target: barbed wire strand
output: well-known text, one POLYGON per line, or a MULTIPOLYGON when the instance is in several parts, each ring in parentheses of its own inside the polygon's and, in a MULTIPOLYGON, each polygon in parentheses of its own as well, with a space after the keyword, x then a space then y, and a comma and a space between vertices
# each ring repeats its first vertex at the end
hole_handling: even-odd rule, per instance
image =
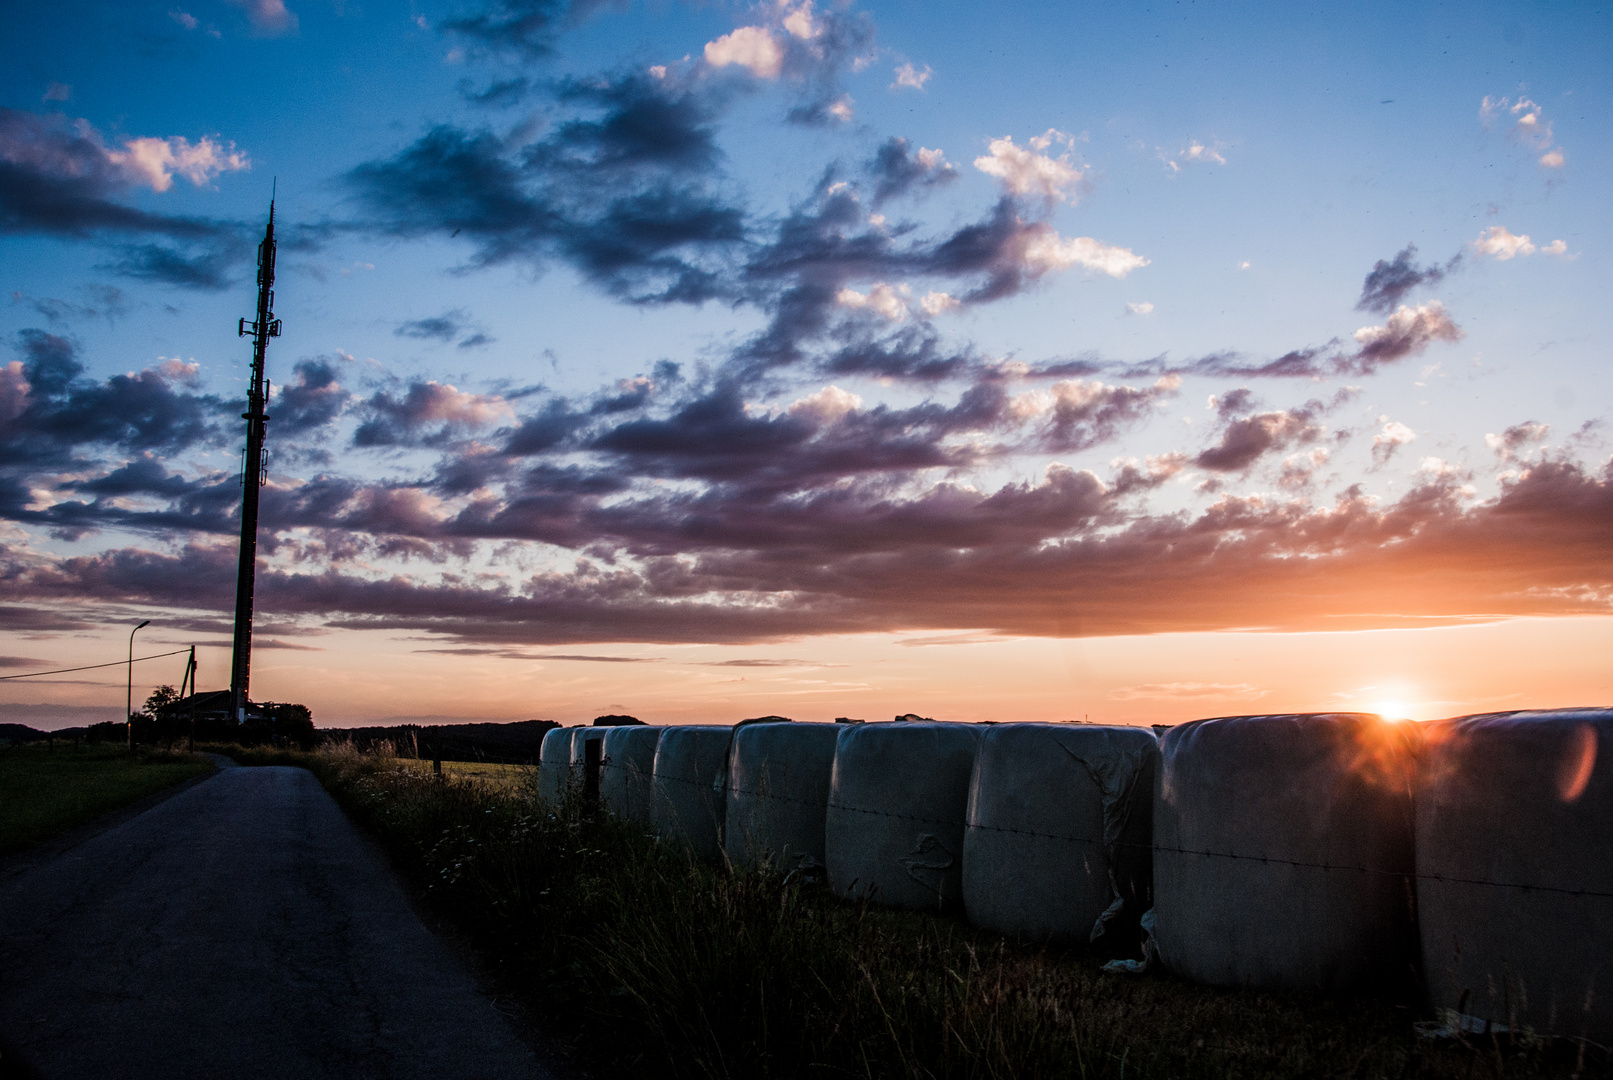
MULTIPOLYGON (((1115 841, 977 823, 951 821, 828 802, 825 808, 952 829, 964 829, 1112 848, 1126 848, 1327 871, 1350 871, 1383 876, 1452 884, 1478 885, 1601 899, 1613 899, 1613 892, 1511 882, 1354 865, 1329 863, 1119 840, 1115 841)), ((721 789, 726 793, 809 806, 820 805, 814 800, 723 785, 721 789)), ((601 768, 619 768, 651 776, 652 783, 679 783, 717 791, 718 784, 659 774, 647 774, 628 765, 616 765, 605 759, 601 768)))

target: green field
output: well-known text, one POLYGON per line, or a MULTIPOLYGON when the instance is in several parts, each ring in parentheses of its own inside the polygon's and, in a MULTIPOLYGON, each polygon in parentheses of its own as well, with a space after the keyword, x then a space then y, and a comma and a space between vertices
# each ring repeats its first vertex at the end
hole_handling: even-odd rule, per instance
MULTIPOLYGON (((444 774, 513 788, 529 786, 534 782, 537 767, 528 765, 476 762, 444 761, 440 765, 444 774)), ((433 773, 433 763, 429 760, 397 758, 392 761, 397 766, 412 772, 433 773)))
POLYGON ((0 855, 21 850, 211 769, 211 763, 199 755, 142 750, 134 754, 117 744, 57 745, 52 749, 43 742, 0 747, 0 855))

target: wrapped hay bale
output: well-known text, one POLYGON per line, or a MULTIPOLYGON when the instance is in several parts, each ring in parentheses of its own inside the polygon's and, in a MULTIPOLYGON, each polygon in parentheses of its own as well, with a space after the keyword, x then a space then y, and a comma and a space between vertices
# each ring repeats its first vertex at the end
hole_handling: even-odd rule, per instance
POLYGON ((1477 715, 1428 725, 1417 785, 1416 834, 1420 931, 1424 976, 1433 1004, 1449 1026, 1479 1027, 1488 1024, 1613 1044, 1613 709, 1569 709, 1477 715))
POLYGON ((564 795, 570 776, 570 745, 573 732, 578 729, 557 727, 551 729, 544 734, 540 747, 539 774, 538 790, 540 797, 557 807, 564 795))
POLYGON ((1164 732, 1155 801, 1154 942, 1166 967, 1212 985, 1331 990, 1408 976, 1415 939, 1412 788, 1416 734, 1411 724, 1386 721, 1372 714, 1335 714, 1224 717, 1185 724, 1164 732))
POLYGON ((828 874, 831 887, 839 893, 869 894, 888 905, 921 909, 954 909, 961 906, 964 838, 970 781, 983 728, 959 723, 903 722, 842 727, 835 754, 826 830, 828 874))
POLYGON ((647 826, 651 821, 653 775, 656 751, 663 728, 642 725, 613 727, 604 735, 601 766, 600 799, 607 809, 632 823, 647 826))
POLYGON ((1124 924, 1131 927, 1131 942, 1113 945, 1128 952, 1136 942, 1134 924, 1151 905, 1153 788, 1159 744, 1150 729, 1049 723, 1016 723, 991 726, 981 737, 971 784, 963 846, 963 903, 970 923, 1025 940, 1059 943, 1096 942, 1124 924))
POLYGON ((837 737, 845 728, 830 724, 762 722, 736 727, 729 762, 724 848, 732 864, 753 868, 766 860, 785 872, 797 869, 814 870, 822 866, 825 856, 824 824, 837 737))
POLYGON ((701 725, 697 726, 669 726, 663 730, 657 745, 652 778, 652 826, 666 840, 682 847, 699 860, 715 860, 721 857, 724 813, 723 781, 732 728, 725 725, 701 725))

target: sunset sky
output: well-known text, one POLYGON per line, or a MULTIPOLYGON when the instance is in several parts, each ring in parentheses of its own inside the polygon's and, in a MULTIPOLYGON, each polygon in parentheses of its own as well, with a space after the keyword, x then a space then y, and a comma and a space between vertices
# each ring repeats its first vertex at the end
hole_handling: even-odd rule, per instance
MULTIPOLYGON (((1613 703, 1613 272, 1613 16, 1604 5, 989 4, 294 0, 69 1, 13 7, 0 57, 0 675, 121 659, 140 619, 137 656, 197 644, 203 689, 227 686, 248 347, 235 326, 254 309, 253 257, 276 178, 281 244, 259 571, 253 698, 308 703, 318 724, 636 715, 652 722, 725 722, 755 716, 1172 722, 1231 713, 1378 708, 1421 719, 1472 711, 1613 703)), ((122 716, 122 669, 0 682, 0 719, 51 728, 122 716)), ((135 667, 136 700, 183 670, 176 656, 135 667)))

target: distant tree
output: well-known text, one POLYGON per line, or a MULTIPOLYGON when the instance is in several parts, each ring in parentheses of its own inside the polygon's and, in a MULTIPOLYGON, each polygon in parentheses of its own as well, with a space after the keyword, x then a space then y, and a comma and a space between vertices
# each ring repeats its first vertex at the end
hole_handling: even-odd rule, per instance
POLYGON ((252 717, 235 731, 233 737, 246 745, 268 742, 279 744, 291 743, 307 748, 316 743, 311 711, 304 705, 293 703, 261 703, 262 717, 252 717))
POLYGON ((158 710, 179 700, 179 695, 173 686, 165 684, 156 688, 146 700, 143 707, 145 712, 149 714, 155 714, 158 710))

